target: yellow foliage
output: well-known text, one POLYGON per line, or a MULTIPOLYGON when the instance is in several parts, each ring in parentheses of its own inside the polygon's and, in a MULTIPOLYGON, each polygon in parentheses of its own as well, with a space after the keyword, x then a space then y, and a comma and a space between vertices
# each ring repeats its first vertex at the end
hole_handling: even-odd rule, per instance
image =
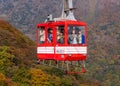
POLYGON ((85 84, 84 84, 79 85, 82 86, 89 86, 85 84))
POLYGON ((39 69, 32 68, 30 69, 31 79, 31 85, 34 86, 49 86, 50 82, 49 84, 49 76, 41 70, 39 69))
POLYGON ((4 74, 0 73, 0 85, 2 86, 5 82, 6 78, 4 74))
POLYGON ((4 74, 0 73, 0 81, 5 81, 6 79, 4 74))

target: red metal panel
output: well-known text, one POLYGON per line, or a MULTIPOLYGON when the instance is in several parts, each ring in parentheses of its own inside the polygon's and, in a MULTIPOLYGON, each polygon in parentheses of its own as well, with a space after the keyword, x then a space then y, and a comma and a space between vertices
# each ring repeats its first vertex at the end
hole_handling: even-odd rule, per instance
POLYGON ((37 54, 38 59, 52 60, 59 60, 63 61, 64 60, 65 61, 66 60, 72 61, 83 60, 81 61, 86 60, 86 56, 81 54, 74 54, 70 56, 67 54, 61 54, 63 55, 59 54, 37 54))

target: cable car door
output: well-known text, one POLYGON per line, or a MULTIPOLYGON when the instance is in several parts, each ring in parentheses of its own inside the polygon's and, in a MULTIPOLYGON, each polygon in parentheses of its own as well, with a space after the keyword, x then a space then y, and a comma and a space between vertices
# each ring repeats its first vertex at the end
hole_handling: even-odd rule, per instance
POLYGON ((56 32, 55 35, 55 41, 56 39, 55 46, 55 60, 64 60, 65 59, 64 56, 65 40, 65 29, 64 25, 58 25, 57 27, 56 25, 55 32, 56 32))
POLYGON ((53 26, 51 26, 49 25, 46 30, 47 34, 45 35, 47 36, 46 41, 47 39, 46 47, 46 51, 47 59, 54 59, 55 54, 54 56, 55 52, 55 33, 54 35, 55 31, 55 27, 53 26))

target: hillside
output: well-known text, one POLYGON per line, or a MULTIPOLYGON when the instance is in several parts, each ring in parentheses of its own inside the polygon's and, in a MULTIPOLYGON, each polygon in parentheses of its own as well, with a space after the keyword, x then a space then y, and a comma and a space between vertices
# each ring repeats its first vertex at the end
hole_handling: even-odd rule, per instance
POLYGON ((22 59, 24 63, 25 56, 26 57, 33 57, 29 59, 29 60, 34 58, 35 56, 35 43, 31 41, 28 37, 25 36, 19 31, 11 25, 5 21, 4 20, 0 20, 0 46, 8 46, 12 51, 10 52, 15 54, 17 58, 15 59, 21 59, 22 62, 22 59))
POLYGON ((93 81, 83 75, 67 75, 61 70, 55 68, 43 66, 38 64, 35 64, 36 58, 36 50, 35 43, 25 36, 19 31, 7 22, 3 20, 0 20, 0 86, 100 86, 99 82, 97 81, 93 81))
POLYGON ((114 5, 116 4, 112 5, 110 4, 105 6, 106 9, 100 10, 102 11, 100 16, 94 20, 96 21, 95 22, 89 26, 89 45, 88 51, 89 55, 87 62, 88 60, 88 64, 87 64, 89 69, 90 77, 94 77, 94 79, 96 79, 100 81, 103 86, 119 86, 120 84, 120 51, 120 21, 119 14, 120 16, 120 11, 118 11, 119 8, 111 9, 116 6, 114 5))
POLYGON ((28 48, 30 46, 34 46, 34 44, 29 38, 25 36, 19 31, 8 23, 3 20, 0 20, 0 41, 1 39, 0 45, 2 46, 3 45, 10 46, 18 48, 28 48))

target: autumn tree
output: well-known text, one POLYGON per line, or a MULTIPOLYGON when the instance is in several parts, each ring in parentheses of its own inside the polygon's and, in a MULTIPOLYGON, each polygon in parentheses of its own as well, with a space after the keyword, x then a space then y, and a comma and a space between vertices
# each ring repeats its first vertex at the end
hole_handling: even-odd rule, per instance
POLYGON ((49 76, 41 70, 39 69, 31 68, 29 72, 30 72, 31 76, 31 85, 34 86, 49 86, 50 84, 49 80, 49 76))
POLYGON ((6 77, 5 76, 3 73, 0 73, 0 86, 4 86, 5 84, 6 77))
POLYGON ((5 71, 7 67, 12 65, 12 61, 11 61, 14 57, 15 56, 10 53, 10 48, 6 46, 0 46, 0 72, 5 72, 5 71))

